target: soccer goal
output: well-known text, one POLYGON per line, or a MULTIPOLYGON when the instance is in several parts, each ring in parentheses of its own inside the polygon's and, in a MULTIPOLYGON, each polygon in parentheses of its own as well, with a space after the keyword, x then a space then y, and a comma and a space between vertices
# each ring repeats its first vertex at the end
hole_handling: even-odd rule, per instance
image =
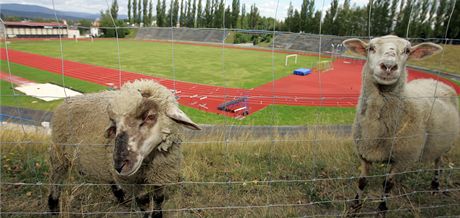
POLYGON ((288 64, 289 57, 290 58, 294 58, 295 60, 295 64, 297 64, 298 55, 296 54, 292 54, 290 55, 286 55, 285 60, 285 66, 289 65, 288 64))

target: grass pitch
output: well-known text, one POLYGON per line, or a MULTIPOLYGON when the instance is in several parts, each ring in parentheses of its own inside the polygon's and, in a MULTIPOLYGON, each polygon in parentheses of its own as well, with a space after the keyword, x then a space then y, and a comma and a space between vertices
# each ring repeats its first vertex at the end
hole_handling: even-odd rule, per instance
MULTIPOLYGON (((301 67, 312 68, 318 60, 317 56, 299 56, 297 65, 292 62, 285 68, 285 54, 228 48, 179 44, 172 44, 168 42, 151 42, 135 40, 120 40, 119 45, 121 65, 122 70, 144 74, 157 77, 226 87, 243 88, 253 88, 288 75, 295 69, 301 67)), ((115 40, 107 40, 97 39, 93 42, 89 41, 74 41, 66 40, 62 42, 64 59, 111 68, 118 69, 118 48, 115 40)), ((9 44, 9 48, 13 49, 57 58, 61 58, 60 45, 58 39, 49 41, 13 41, 9 44)))

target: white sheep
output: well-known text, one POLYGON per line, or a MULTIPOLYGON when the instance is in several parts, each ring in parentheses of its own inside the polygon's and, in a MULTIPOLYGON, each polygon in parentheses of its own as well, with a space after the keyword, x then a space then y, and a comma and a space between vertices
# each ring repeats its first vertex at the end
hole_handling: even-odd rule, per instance
POLYGON ((443 48, 433 43, 422 43, 412 47, 409 41, 395 36, 383 36, 366 43, 358 39, 347 39, 342 43, 353 52, 367 57, 362 74, 362 87, 353 128, 353 137, 361 163, 361 173, 358 186, 359 190, 351 206, 351 211, 356 212, 360 209, 363 191, 366 185, 370 166, 373 162, 390 163, 390 170, 383 184, 384 190, 379 208, 379 214, 384 216, 387 209, 386 199, 394 185, 395 174, 407 168, 409 164, 418 161, 434 161, 436 172, 431 184, 434 190, 439 190, 439 183, 438 179, 442 162, 442 158, 454 145, 459 136, 460 124, 457 95, 454 89, 444 83, 429 79, 420 79, 407 83, 406 63, 408 59, 419 60, 440 52, 443 48))
POLYGON ((51 170, 50 179, 52 185, 48 201, 49 209, 55 214, 59 212, 60 183, 67 177, 71 167, 75 168, 81 175, 89 180, 108 184, 112 184, 112 191, 120 202, 124 201, 125 192, 136 195, 135 200, 142 211, 152 211, 152 217, 162 217, 161 206, 164 200, 162 184, 178 181, 182 155, 180 147, 181 141, 180 130, 182 126, 196 130, 201 129, 179 109, 178 104, 172 92, 160 84, 146 80, 139 80, 131 83, 125 83, 119 91, 108 91, 71 98, 62 103, 55 111, 52 120, 52 143, 50 154, 51 170), (154 201, 153 208, 149 207, 152 197, 154 201), (155 184, 153 185, 139 185, 141 184, 155 184))

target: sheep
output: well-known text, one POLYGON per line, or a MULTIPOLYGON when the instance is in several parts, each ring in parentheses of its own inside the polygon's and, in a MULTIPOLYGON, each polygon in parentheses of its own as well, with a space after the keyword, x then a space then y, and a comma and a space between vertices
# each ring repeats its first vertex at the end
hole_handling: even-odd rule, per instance
POLYGON ((161 184, 169 183, 178 181, 182 155, 180 146, 181 142, 180 130, 181 126, 200 131, 200 127, 196 124, 183 112, 179 108, 175 97, 170 90, 155 82, 147 80, 137 80, 126 83, 118 91, 107 91, 70 98, 60 105, 55 111, 51 122, 52 128, 52 145, 50 149, 50 163, 51 167, 50 180, 51 186, 47 204, 52 214, 59 213, 59 200, 61 184, 73 167, 86 179, 111 185, 113 193, 119 202, 125 201, 125 193, 136 195, 135 200, 142 211, 151 211, 151 215, 145 212, 144 216, 162 217, 161 207, 164 200, 164 188, 161 184), (153 208, 149 205, 153 198, 153 208))
POLYGON ((368 57, 362 72, 362 87, 353 127, 353 138, 356 150, 361 162, 361 172, 356 196, 351 203, 350 211, 357 212, 361 208, 363 191, 367 183, 367 177, 372 163, 377 162, 390 163, 390 169, 383 183, 383 194, 378 207, 378 214, 384 217, 387 210, 386 200, 394 184, 395 174, 402 171, 412 163, 418 161, 434 161, 436 171, 430 186, 434 190, 439 190, 439 176, 442 163, 442 158, 454 145, 459 136, 460 128, 457 94, 454 89, 444 83, 429 79, 420 79, 407 83, 406 63, 408 59, 420 60, 443 51, 441 46, 431 43, 422 43, 412 47, 409 41, 395 36, 390 35, 372 39, 369 44, 357 39, 347 39, 342 43, 353 52, 368 57))

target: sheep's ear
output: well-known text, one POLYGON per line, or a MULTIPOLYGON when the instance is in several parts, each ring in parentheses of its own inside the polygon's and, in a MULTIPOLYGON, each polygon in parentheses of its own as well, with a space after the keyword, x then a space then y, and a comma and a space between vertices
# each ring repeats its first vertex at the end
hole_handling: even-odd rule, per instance
POLYGON ((421 60, 436 54, 440 53, 443 49, 442 47, 436 44, 432 43, 421 43, 417 45, 413 47, 412 46, 410 53, 409 58, 415 60, 421 60))
POLYGON ((193 130, 201 130, 201 128, 196 124, 181 110, 175 105, 173 105, 168 108, 166 112, 166 115, 173 120, 178 123, 185 126, 186 127, 193 130))
POLYGON ((367 43, 361 40, 356 38, 351 38, 353 39, 348 39, 344 41, 343 40, 343 45, 347 48, 354 53, 364 56, 367 56, 367 43))

